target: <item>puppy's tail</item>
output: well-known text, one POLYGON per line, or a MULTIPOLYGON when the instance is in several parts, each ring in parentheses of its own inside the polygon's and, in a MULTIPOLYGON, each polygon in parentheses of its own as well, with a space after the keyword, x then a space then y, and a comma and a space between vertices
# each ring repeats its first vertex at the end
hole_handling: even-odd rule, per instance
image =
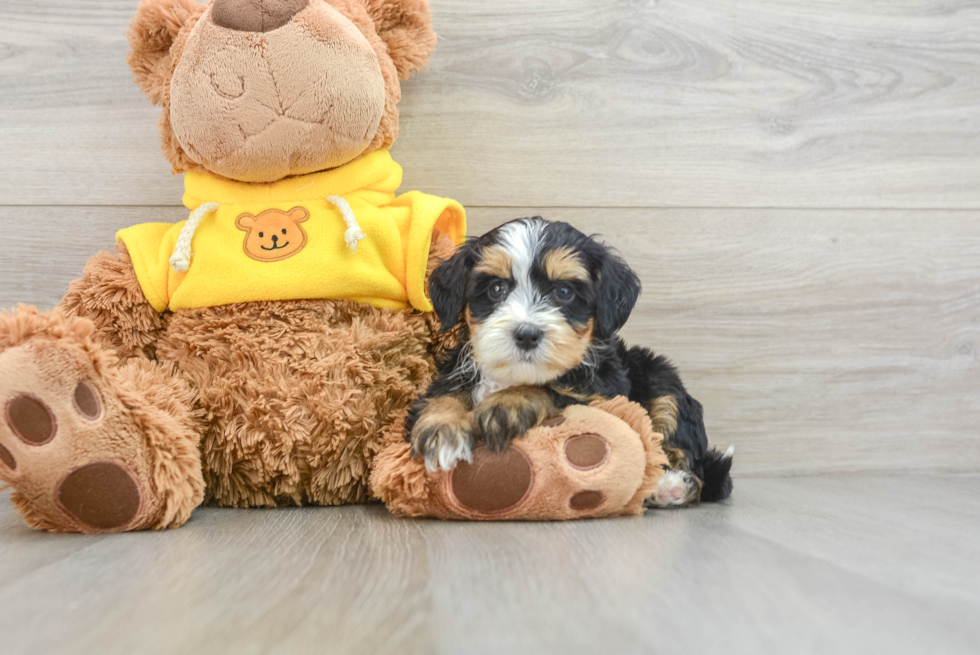
POLYGON ((715 502, 723 500, 729 497, 733 489, 733 485, 730 473, 733 460, 734 446, 730 446, 723 454, 716 449, 711 449, 705 452, 703 459, 699 462, 703 477, 703 486, 701 492, 701 502, 715 502))

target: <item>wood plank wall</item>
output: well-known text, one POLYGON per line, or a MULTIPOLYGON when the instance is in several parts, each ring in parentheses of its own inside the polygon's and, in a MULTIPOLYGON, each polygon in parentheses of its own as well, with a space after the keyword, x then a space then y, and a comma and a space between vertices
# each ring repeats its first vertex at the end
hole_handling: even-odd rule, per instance
MULTIPOLYGON (((672 356, 706 409, 710 437, 721 445, 736 444, 739 475, 873 470, 980 470, 980 4, 964 0, 565 0, 561 2, 432 0, 440 44, 429 70, 403 85, 401 137, 392 152, 405 169, 405 187, 456 197, 468 207, 474 234, 517 216, 540 214, 604 235, 640 272, 646 291, 624 334, 672 356)), ((137 0, 42 0, 0 3, 0 218, 5 247, 0 262, 0 307, 24 302, 52 307, 92 252, 111 246, 115 230, 137 221, 182 220, 181 185, 159 153, 156 113, 131 81, 125 62, 125 31, 137 0)))

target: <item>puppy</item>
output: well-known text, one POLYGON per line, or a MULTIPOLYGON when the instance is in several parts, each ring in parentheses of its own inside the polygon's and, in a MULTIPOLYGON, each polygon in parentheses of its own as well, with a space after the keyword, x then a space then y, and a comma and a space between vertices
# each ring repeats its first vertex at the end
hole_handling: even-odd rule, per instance
POLYGON ((617 335, 629 316, 640 294, 640 283, 634 272, 608 248, 565 223, 535 217, 515 220, 469 241, 431 274, 429 292, 443 331, 458 330, 458 345, 439 362, 437 378, 413 406, 406 425, 414 456, 424 458, 428 469, 451 470, 459 460, 471 461, 471 451, 479 439, 492 451, 501 451, 513 440, 570 405, 623 395, 647 408, 655 430, 663 434, 670 467, 648 505, 680 506, 724 499, 731 493, 732 447, 723 454, 709 449, 700 403, 688 394, 675 368, 665 358, 640 347, 627 347, 617 335))

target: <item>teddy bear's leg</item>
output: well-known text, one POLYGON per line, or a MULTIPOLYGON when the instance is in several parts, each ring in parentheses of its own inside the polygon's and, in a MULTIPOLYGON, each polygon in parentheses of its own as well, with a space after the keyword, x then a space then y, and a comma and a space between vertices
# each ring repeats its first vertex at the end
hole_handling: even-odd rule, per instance
POLYGON ((60 305, 67 316, 90 319, 96 328, 92 336, 101 344, 110 349, 123 361, 136 357, 155 359, 157 341, 166 329, 166 319, 153 309, 145 297, 138 282, 129 253, 124 245, 120 243, 116 254, 103 251, 90 258, 81 277, 72 282, 60 305))
POLYGON ((41 315, 32 308, 24 307, 0 319, 0 478, 15 489, 11 499, 28 524, 41 529, 70 532, 107 532, 181 526, 204 497, 198 443, 201 428, 193 412, 193 392, 168 366, 137 357, 120 366, 115 353, 98 342, 92 320, 65 317, 61 310, 41 315))

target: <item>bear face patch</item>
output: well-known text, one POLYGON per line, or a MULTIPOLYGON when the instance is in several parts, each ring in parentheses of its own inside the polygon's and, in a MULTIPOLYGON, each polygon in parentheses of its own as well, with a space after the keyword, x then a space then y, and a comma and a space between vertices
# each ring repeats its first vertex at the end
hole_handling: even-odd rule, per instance
POLYGON ((272 262, 284 260, 300 252, 307 244, 307 234, 300 224, 309 218, 309 212, 303 207, 295 207, 286 212, 276 209, 269 209, 257 215, 243 213, 236 218, 236 227, 246 232, 243 246, 245 254, 255 260, 263 262, 272 262))

